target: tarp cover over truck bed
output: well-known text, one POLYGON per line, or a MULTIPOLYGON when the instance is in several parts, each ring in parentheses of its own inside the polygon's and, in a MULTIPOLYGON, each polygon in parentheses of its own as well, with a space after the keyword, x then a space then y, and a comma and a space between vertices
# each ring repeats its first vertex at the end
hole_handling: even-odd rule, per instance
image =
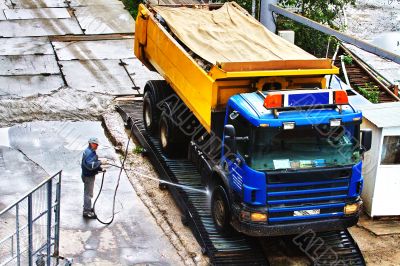
POLYGON ((219 62, 253 62, 277 60, 298 60, 317 59, 313 56, 300 48, 267 30, 264 26, 250 15, 242 8, 234 2, 230 2, 225 4, 220 8, 212 11, 202 8, 154 6, 153 8, 157 13, 163 17, 169 27, 179 40, 183 42, 186 46, 199 56, 212 64, 219 62))

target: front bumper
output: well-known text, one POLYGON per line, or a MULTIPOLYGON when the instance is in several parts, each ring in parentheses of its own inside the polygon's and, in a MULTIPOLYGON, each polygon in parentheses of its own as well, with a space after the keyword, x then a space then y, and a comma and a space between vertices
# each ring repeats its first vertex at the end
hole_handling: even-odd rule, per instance
MULTIPOLYGON (((245 221, 240 219, 239 215, 242 208, 237 208, 237 205, 232 214, 232 225, 237 231, 250 236, 260 237, 263 236, 271 236, 294 235, 302 233, 307 230, 312 230, 316 232, 342 230, 357 224, 359 217, 359 213, 352 215, 340 217, 335 217, 319 219, 302 220, 288 223, 271 224, 267 222, 263 223, 257 222, 245 221)), ((253 212, 259 212, 261 208, 254 208, 253 212)), ((244 209, 250 212, 249 206, 244 209)))

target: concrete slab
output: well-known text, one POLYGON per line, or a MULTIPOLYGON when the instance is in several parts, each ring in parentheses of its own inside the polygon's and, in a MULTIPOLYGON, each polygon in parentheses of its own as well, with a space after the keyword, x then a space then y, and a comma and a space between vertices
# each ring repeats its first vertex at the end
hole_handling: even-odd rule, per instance
POLYGON ((72 7, 83 6, 102 5, 119 5, 124 6, 124 5, 121 1, 117 0, 70 0, 70 4, 68 4, 72 7))
POLYGON ((54 52, 50 42, 47 37, 39 37, 31 38, 0 38, 0 55, 29 55, 38 54, 49 55, 54 54, 54 52))
POLYGON ((71 16, 66 8, 39 8, 35 9, 12 9, 4 10, 5 17, 10 20, 34 19, 47 18, 71 18, 71 16))
POLYGON ((135 22, 134 20, 127 10, 126 10, 120 5, 93 5, 95 6, 80 7, 76 7, 75 15, 83 31, 87 34, 101 34, 124 33, 134 33, 134 28, 135 22))
MULTIPOLYGON (((0 128, 0 146, 10 147, 9 139, 8 134, 8 132, 9 128, 0 128)), ((3 165, 4 161, 2 160, 0 160, 0 165, 3 165)))
POLYGON ((117 95, 132 94, 136 92, 132 89, 134 85, 131 80, 124 67, 120 65, 120 60, 88 60, 86 61, 59 61, 62 66, 62 71, 66 79, 68 86, 74 89, 93 92, 98 92, 113 95, 117 95))
MULTIPOLYGON (((183 263, 175 250, 162 231, 155 222, 147 209, 137 196, 126 176, 122 175, 116 202, 116 215, 114 223, 109 226, 104 226, 93 220, 86 220, 82 218, 83 186, 80 175, 80 163, 82 151, 86 146, 88 136, 95 136, 99 138, 101 144, 98 151, 99 156, 108 158, 115 161, 120 160, 111 143, 107 140, 100 122, 32 122, 12 127, 9 132, 11 146, 24 152, 33 162, 43 166, 46 171, 52 173, 63 168, 61 208, 61 241, 60 254, 66 257, 73 258, 75 265, 182 265, 183 263)), ((119 170, 111 167, 107 172, 102 193, 96 208, 100 217, 106 220, 110 217, 113 193, 116 183, 119 170)), ((100 175, 96 179, 95 192, 96 196, 100 183, 100 175)), ((21 167, 15 163, 13 167, 21 167)))
POLYGON ((141 87, 140 88, 139 94, 143 94, 143 90, 145 85, 148 80, 158 80, 163 79, 157 72, 151 71, 145 66, 137 59, 123 59, 122 61, 126 64, 124 65, 134 82, 137 87, 141 87))
POLYGON ((0 10, 9 9, 13 8, 12 7, 12 3, 11 0, 0 0, 0 10))
POLYGON ((61 75, 52 75, 48 76, 38 75, 33 76, 0 76, 0 97, 12 98, 16 98, 32 96, 49 94, 63 87, 64 86, 64 82, 61 75))
POLYGON ((83 33, 77 22, 73 17, 68 19, 40 19, 18 20, 14 20, 0 21, 0 37, 21 37, 44 36, 60 35, 75 34, 83 34, 83 33))
POLYGON ((6 20, 6 18, 4 14, 4 10, 1 10, 0 8, 0 20, 6 20))
POLYGON ((367 217, 362 217, 359 221, 358 225, 361 226, 376 235, 379 236, 387 235, 400 234, 400 220, 399 218, 395 218, 375 219, 371 219, 367 217))
POLYGON ((82 60, 95 59, 113 59, 134 58, 133 43, 133 38, 128 38, 130 39, 114 40, 83 41, 71 42, 52 42, 59 60, 69 60, 78 59, 82 60))
POLYGON ((15 6, 14 8, 37 8, 56 7, 68 7, 67 1, 63 0, 10 0, 13 4, 15 6))
POLYGON ((56 74, 60 73, 55 56, 53 55, 21 55, 23 56, 15 55, 10 56, 0 56, 0 75, 24 75, 47 74, 56 74))
POLYGON ((0 169, 1 173, 0 184, 0 211, 4 209, 8 206, 27 193, 44 179, 48 175, 42 168, 31 161, 19 151, 10 147, 0 146, 0 169))

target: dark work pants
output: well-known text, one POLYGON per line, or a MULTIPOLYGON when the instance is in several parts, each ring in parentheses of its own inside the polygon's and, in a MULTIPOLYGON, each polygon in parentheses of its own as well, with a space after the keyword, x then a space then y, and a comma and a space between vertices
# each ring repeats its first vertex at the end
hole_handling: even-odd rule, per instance
POLYGON ((91 211, 92 207, 92 202, 94 187, 95 180, 95 176, 88 177, 82 176, 82 180, 84 184, 84 201, 83 210, 86 211, 91 211))

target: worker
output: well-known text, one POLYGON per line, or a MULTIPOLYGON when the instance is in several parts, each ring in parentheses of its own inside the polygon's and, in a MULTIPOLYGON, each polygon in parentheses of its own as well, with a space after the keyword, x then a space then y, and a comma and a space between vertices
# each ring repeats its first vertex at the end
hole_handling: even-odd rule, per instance
POLYGON ((83 213, 83 217, 91 219, 95 219, 97 218, 92 207, 93 189, 94 191, 95 176, 100 172, 105 172, 105 169, 102 169, 101 165, 106 163, 105 161, 99 160, 96 151, 99 145, 98 138, 93 137, 88 140, 89 146, 84 150, 82 158, 81 169, 82 167, 82 173, 81 177, 84 184, 84 198, 83 213))

